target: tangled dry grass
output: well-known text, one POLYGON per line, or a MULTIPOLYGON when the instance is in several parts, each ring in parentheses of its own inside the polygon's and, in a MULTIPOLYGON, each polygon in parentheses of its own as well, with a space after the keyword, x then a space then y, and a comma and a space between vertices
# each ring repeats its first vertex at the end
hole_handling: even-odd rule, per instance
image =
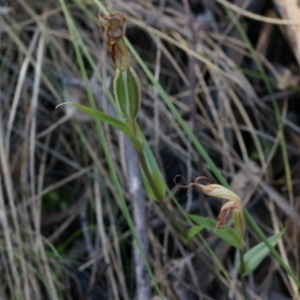
MULTIPOLYGON (((30 1, 21 0, 9 1, 1 0, 0 5, 0 246, 0 299, 136 299, 135 268, 132 248, 133 236, 125 217, 108 158, 108 153, 128 208, 132 212, 132 200, 128 180, 128 161, 124 153, 124 136, 102 123, 102 133, 93 119, 68 107, 55 109, 63 101, 72 101, 88 105, 85 76, 99 108, 113 115, 109 92, 114 72, 97 19, 99 1, 58 0, 30 1), (68 27, 63 8, 64 3, 74 22, 74 28, 68 27), (80 49, 83 59, 79 62, 76 47, 80 49), (74 37, 77 33, 86 48, 74 37)), ((299 150, 300 141, 299 80, 299 54, 297 50, 297 26, 287 24, 292 20, 284 20, 282 1, 260 0, 234 1, 229 15, 223 5, 226 1, 181 1, 177 0, 143 1, 112 0, 100 2, 111 11, 120 11, 127 15, 127 36, 171 101, 232 187, 267 236, 287 226, 287 231, 278 249, 283 260, 299 275, 299 150)), ((231 276, 231 283, 226 280, 215 260, 199 240, 195 240, 192 251, 159 205, 147 198, 147 227, 150 249, 148 260, 165 299, 242 299, 237 271, 237 253, 229 245, 213 236, 206 235, 208 243, 221 264, 231 276)), ((220 207, 218 201, 209 201, 194 190, 183 190, 174 185, 173 178, 180 173, 189 182, 201 175, 217 181, 210 168, 161 96, 160 90, 154 87, 134 58, 134 65, 142 83, 143 100, 139 120, 143 131, 164 174, 172 195, 176 196, 183 210, 215 218, 220 207)), ((268 259, 246 280, 250 299, 299 299, 298 288, 274 259, 268 259)), ((168 195, 166 205, 173 211, 178 224, 184 228, 189 227, 168 195)), ((248 248, 260 242, 252 229, 248 228, 246 239, 248 248)))

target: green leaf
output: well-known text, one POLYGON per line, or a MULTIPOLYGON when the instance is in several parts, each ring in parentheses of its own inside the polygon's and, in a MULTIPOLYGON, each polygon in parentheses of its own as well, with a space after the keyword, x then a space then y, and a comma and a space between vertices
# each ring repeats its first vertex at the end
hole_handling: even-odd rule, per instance
MULTIPOLYGON (((158 201, 162 201, 164 199, 166 192, 166 186, 164 178, 162 174, 154 156, 147 142, 145 140, 144 142, 143 153, 152 179, 152 183, 153 183, 155 187, 155 192, 152 185, 149 181, 143 169, 143 168, 141 168, 143 181, 144 183, 145 188, 149 196, 153 199, 158 201)), ((142 167, 142 163, 141 166, 142 167)))
MULTIPOLYGON (((244 256, 244 267, 242 273, 243 277, 249 274, 255 270, 262 261, 270 252, 269 248, 268 248, 264 242, 262 242, 257 245, 248 251, 244 256)), ((285 231, 285 229, 283 229, 283 230, 276 234, 268 238, 268 240, 273 247, 277 244, 283 235, 285 231)))
POLYGON ((196 225, 198 226, 192 226, 189 230, 187 234, 187 241, 188 241, 193 237, 203 230, 204 227, 200 225, 196 225))
POLYGON ((217 229, 217 221, 203 217, 195 215, 188 215, 193 221, 209 231, 210 231, 216 234, 217 236, 236 248, 238 249, 242 249, 244 245, 243 244, 239 238, 235 230, 230 227, 226 225, 225 225, 224 229, 222 228, 217 229))
POLYGON ((131 66, 129 69, 121 71, 119 70, 116 71, 116 75, 114 79, 114 90, 116 101, 121 112, 123 116, 127 119, 131 120, 135 120, 139 111, 140 106, 141 102, 141 90, 139 78, 131 66))
POLYGON ((77 104, 77 103, 70 102, 66 102, 56 106, 58 107, 60 106, 69 104, 74 106, 80 110, 110 125, 120 130, 126 134, 132 141, 134 145, 138 148, 142 147, 142 142, 137 139, 131 132, 129 126, 124 122, 111 116, 104 113, 96 109, 89 107, 77 104))

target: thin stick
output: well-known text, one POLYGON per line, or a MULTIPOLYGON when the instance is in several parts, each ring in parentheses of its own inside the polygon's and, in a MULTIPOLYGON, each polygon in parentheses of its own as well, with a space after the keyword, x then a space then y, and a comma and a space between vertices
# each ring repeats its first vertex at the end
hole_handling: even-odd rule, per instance
MULTIPOLYGON (((149 246, 148 233, 147 235, 146 212, 146 201, 142 182, 141 177, 139 163, 139 158, 130 140, 126 136, 125 141, 125 154, 129 178, 128 179, 129 184, 133 202, 134 221, 136 229, 137 237, 139 238, 140 242, 145 254, 147 255, 149 246)), ((136 299, 139 300, 150 299, 150 277, 146 265, 142 256, 135 242, 134 245, 134 257, 135 265, 136 287, 136 299)))

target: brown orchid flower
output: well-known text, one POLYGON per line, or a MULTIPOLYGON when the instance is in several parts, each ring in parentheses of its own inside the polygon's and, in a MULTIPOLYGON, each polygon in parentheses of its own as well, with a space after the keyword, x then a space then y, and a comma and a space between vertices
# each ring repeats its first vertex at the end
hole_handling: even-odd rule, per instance
POLYGON ((101 9, 98 13, 98 17, 101 25, 105 26, 107 33, 107 41, 108 51, 110 54, 115 65, 116 69, 125 70, 129 68, 131 64, 130 60, 130 56, 127 47, 123 38, 126 32, 126 19, 124 15, 119 12, 112 14, 105 15, 101 9))
MULTIPOLYGON (((233 192, 227 188, 217 184, 208 184, 206 185, 198 183, 200 179, 208 179, 204 177, 197 177, 194 182, 189 184, 185 186, 179 185, 182 187, 188 188, 188 187, 193 185, 197 187, 200 191, 209 196, 224 199, 229 201, 223 205, 219 214, 218 218, 218 222, 216 228, 223 228, 228 221, 231 213, 232 213, 234 224, 237 234, 241 241, 243 241, 243 237, 245 230, 245 223, 243 211, 243 207, 241 199, 233 192)), ((175 178, 179 176, 178 174, 175 178)))

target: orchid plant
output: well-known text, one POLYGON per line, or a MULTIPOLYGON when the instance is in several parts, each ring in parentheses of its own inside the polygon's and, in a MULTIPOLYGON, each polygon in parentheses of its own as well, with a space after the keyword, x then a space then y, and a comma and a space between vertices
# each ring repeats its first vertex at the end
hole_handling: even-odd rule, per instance
MULTIPOLYGON (((100 25, 104 27, 106 31, 107 50, 113 61, 115 69, 115 74, 113 86, 116 106, 118 110, 120 118, 116 119, 96 109, 70 102, 64 103, 60 105, 70 104, 82 111, 111 125, 120 130, 128 136, 132 142, 139 157, 144 184, 149 197, 162 203, 165 197, 167 189, 163 176, 138 124, 137 118, 141 103, 141 85, 137 74, 132 66, 130 54, 127 47, 125 39, 126 27, 126 18, 122 13, 118 12, 111 14, 105 14, 100 10, 98 14, 100 25)), ((199 181, 204 177, 198 177, 194 182, 182 187, 196 186, 200 191, 209 196, 223 199, 228 201, 222 206, 219 215, 219 221, 213 220, 199 216, 193 215, 187 215, 190 220, 194 221, 197 225, 192 226, 187 235, 189 239, 198 234, 202 229, 206 229, 212 232, 236 248, 240 250, 242 254, 240 267, 241 275, 245 276, 252 272, 269 253, 269 250, 265 243, 261 243, 244 254, 244 235, 246 226, 242 201, 234 192, 223 186, 216 184, 201 184, 199 181), (233 219, 234 229, 226 225, 231 215, 233 219)), ((283 235, 284 230, 268 239, 271 245, 275 246, 283 235)))

